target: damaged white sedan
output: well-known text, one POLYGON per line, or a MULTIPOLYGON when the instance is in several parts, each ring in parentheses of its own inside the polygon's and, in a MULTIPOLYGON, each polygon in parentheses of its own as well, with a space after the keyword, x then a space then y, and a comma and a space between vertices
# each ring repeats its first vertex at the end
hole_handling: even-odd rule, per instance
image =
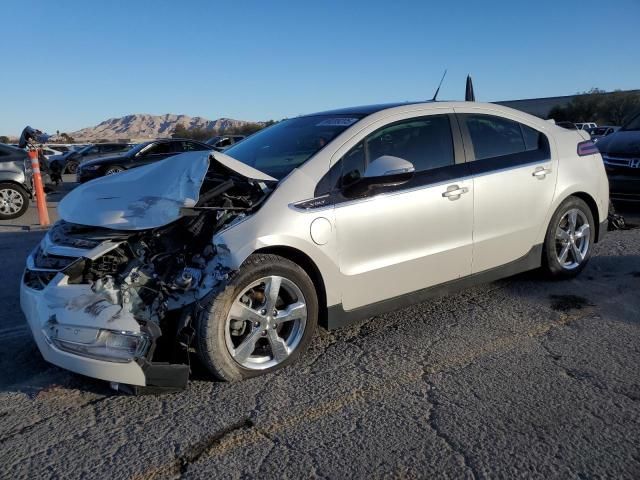
POLYGON ((552 276, 571 277, 584 268, 594 243, 606 232, 608 184, 600 155, 587 138, 526 114, 500 106, 467 102, 433 102, 366 106, 299 117, 279 123, 244 140, 225 152, 192 152, 79 186, 59 204, 60 220, 28 258, 21 288, 21 305, 44 359, 71 371, 120 384, 164 389, 183 388, 188 380, 190 354, 195 352, 216 378, 238 380, 278 369, 292 362, 308 345, 318 324, 332 328, 462 287, 543 266, 552 276))

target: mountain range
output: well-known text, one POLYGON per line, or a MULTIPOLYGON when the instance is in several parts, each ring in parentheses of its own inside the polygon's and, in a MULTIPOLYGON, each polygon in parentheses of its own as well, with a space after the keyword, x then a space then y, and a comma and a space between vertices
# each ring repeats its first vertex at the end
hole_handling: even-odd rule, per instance
POLYGON ((95 141, 101 139, 109 140, 122 139, 146 139, 170 137, 174 129, 178 124, 182 124, 186 129, 202 129, 217 133, 230 129, 236 129, 248 124, 263 123, 223 118, 212 120, 201 117, 192 117, 185 115, 168 114, 162 115, 138 114, 132 114, 117 118, 112 118, 104 121, 93 127, 88 127, 68 134, 78 141, 95 141))

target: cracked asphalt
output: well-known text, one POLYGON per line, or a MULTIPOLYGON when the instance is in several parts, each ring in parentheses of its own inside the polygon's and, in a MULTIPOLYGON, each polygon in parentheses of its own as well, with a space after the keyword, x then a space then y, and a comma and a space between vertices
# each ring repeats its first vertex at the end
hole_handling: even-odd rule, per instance
POLYGON ((274 374, 234 384, 212 382, 197 364, 187 391, 169 395, 132 397, 113 392, 106 384, 66 372, 44 362, 31 339, 19 308, 18 283, 25 256, 44 233, 0 231, 1 271, 0 318, 0 478, 274 478, 431 478, 640 478, 640 229, 610 232, 583 273, 572 281, 550 282, 531 272, 361 322, 349 328, 331 332, 320 330, 308 353, 295 365, 274 374))

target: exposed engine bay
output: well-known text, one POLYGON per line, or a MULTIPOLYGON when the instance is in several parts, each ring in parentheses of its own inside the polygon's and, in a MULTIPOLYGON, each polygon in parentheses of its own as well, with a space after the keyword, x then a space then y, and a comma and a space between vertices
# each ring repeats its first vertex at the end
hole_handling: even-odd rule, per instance
MULTIPOLYGON (((65 275, 67 284, 88 287, 91 292, 81 306, 85 315, 102 318, 107 325, 123 317, 133 317, 150 341, 150 345, 143 357, 135 360, 144 363, 143 370, 155 364, 163 366, 148 378, 148 385, 164 388, 185 388, 189 372, 189 352, 194 333, 192 323, 201 310, 206 298, 224 288, 232 270, 225 264, 225 246, 213 246, 212 240, 215 233, 240 221, 260 208, 274 186, 265 181, 249 179, 236 173, 217 162, 211 162, 202 182, 197 202, 193 206, 181 207, 179 218, 167 225, 149 229, 129 231, 75 224, 63 220, 56 224, 32 256, 35 269, 26 268, 25 283, 35 289, 43 289, 60 271, 65 275), (93 254, 75 257, 59 255, 59 249, 89 251, 93 254), (176 370, 163 372, 168 368, 179 365, 180 374, 176 380, 176 370), (47 251, 47 244, 57 247, 54 254, 47 251)), ((67 310, 79 302, 77 297, 63 305, 67 310)))

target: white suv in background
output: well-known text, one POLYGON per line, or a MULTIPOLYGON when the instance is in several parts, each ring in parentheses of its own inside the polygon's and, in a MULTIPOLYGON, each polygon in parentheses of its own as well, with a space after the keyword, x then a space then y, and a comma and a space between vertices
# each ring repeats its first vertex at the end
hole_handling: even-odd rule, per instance
POLYGON ((28 259, 21 290, 21 305, 43 356, 54 364, 85 375, 131 385, 173 388, 187 384, 189 351, 194 350, 213 375, 224 380, 238 380, 272 371, 291 363, 308 345, 318 324, 333 328, 462 287, 541 267, 553 277, 571 277, 582 271, 607 224, 608 184, 600 153, 578 133, 506 107, 469 102, 433 102, 366 106, 319 113, 286 120, 254 134, 225 152, 188 152, 157 163, 80 185, 59 204, 61 218, 28 259))

